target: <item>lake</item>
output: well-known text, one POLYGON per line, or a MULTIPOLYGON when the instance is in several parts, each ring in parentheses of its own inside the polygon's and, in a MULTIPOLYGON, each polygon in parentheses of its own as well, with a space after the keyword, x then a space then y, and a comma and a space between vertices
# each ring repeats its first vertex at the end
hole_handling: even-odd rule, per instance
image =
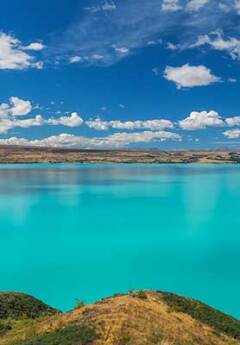
POLYGON ((170 291, 199 299, 237 317, 240 317, 240 172, 238 165, 198 165, 145 165, 137 164, 131 165, 31 164, 0 165, 0 290, 13 290, 28 293, 43 300, 53 306, 65 310, 72 308, 77 300, 88 302, 119 292, 126 292, 130 289, 153 289, 170 291))

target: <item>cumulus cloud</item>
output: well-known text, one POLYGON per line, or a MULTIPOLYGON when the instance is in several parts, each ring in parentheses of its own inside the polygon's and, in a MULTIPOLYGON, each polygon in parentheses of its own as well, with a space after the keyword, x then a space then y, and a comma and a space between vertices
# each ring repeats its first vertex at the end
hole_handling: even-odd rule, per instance
POLYGON ((69 116, 64 116, 57 118, 44 119, 41 115, 37 115, 34 117, 22 120, 23 119, 20 120, 16 117, 14 117, 0 118, 0 133, 6 133, 10 130, 17 127, 22 128, 27 128, 31 127, 48 125, 53 126, 59 126, 59 125, 73 128, 74 127, 78 127, 82 125, 83 121, 81 117, 76 113, 73 113, 69 116))
POLYGON ((219 114, 217 112, 213 111, 208 111, 210 112, 204 111, 200 112, 194 111, 193 110, 188 117, 181 121, 179 121, 179 125, 182 129, 187 130, 196 130, 203 129, 209 127, 213 127, 224 126, 225 124, 223 120, 219 114))
POLYGON ((5 133, 14 128, 18 127, 23 128, 27 128, 32 126, 53 125, 55 126, 60 125, 70 127, 80 127, 83 123, 83 119, 77 114, 79 113, 74 112, 69 116, 62 116, 58 118, 53 118, 45 119, 40 115, 30 118, 22 120, 18 117, 29 115, 33 109, 32 103, 28 100, 24 100, 17 97, 12 97, 9 99, 9 103, 4 103, 0 104, 0 133, 5 133))
POLYGON ((86 122, 87 126, 91 128, 93 128, 97 130, 106 130, 110 128, 117 129, 123 129, 127 130, 142 129, 159 130, 173 128, 173 124, 170 120, 162 119, 147 120, 143 121, 144 120, 128 121, 113 120, 111 121, 104 121, 99 118, 95 118, 97 119, 91 119, 87 121, 86 122))
POLYGON ((15 117, 3 118, 0 119, 0 133, 6 133, 10 130, 17 127, 22 128, 26 128, 38 126, 49 125, 55 126, 60 125, 68 127, 77 127, 81 126, 82 122, 81 118, 73 119, 73 117, 64 117, 53 119, 54 118, 49 119, 45 119, 40 115, 36 115, 35 117, 27 118, 29 119, 19 120, 19 119, 15 117))
POLYGON ((30 113, 32 109, 32 105, 30 101, 23 100, 17 97, 11 97, 10 100, 10 102, 12 105, 9 110, 12 115, 15 116, 19 116, 26 115, 30 113))
POLYGON ((240 126, 240 116, 238 116, 223 118, 218 112, 211 110, 213 111, 206 112, 208 111, 203 111, 199 112, 195 111, 191 112, 189 116, 183 120, 179 121, 179 125, 181 129, 188 130, 195 130, 204 129, 208 127, 217 127, 221 126, 230 127, 240 126))
POLYGON ((105 137, 92 137, 92 138, 63 133, 59 135, 37 140, 30 140, 23 138, 12 137, 7 139, 0 139, 0 144, 9 145, 39 146, 42 147, 55 147, 78 148, 90 149, 111 148, 117 148, 126 147, 132 144, 148 143, 154 141, 159 141, 174 140, 181 141, 181 136, 177 134, 170 132, 162 131, 156 132, 146 131, 139 133, 116 133, 112 135, 105 137))
POLYGON ((22 70, 30 68, 42 68, 42 62, 36 61, 35 57, 27 53, 25 50, 38 50, 40 43, 33 43, 28 46, 24 48, 22 45, 21 41, 14 37, 10 35, 0 32, 0 70, 22 70), (31 46, 36 49, 29 49, 31 46))
POLYGON ((108 121, 104 121, 99 118, 95 118, 97 119, 91 119, 85 122, 88 127, 93 129, 100 130, 106 130, 110 128, 109 122, 108 121))
POLYGON ((239 126, 240 124, 240 116, 236 116, 234 117, 230 117, 225 120, 227 125, 232 127, 235 126, 239 126))
POLYGON ((42 116, 40 115, 38 115, 34 117, 29 119, 20 120, 17 118, 6 118, 0 119, 0 133, 6 133, 10 130, 17 127, 23 128, 27 128, 35 126, 41 126, 44 124, 44 120, 42 116))
POLYGON ((32 109, 32 105, 30 101, 28 100, 24 100, 17 97, 11 97, 9 100, 9 104, 6 103, 0 104, 0 118, 4 117, 15 116, 19 116, 26 115, 30 113, 32 109))
POLYGON ((240 129, 235 129, 233 130, 228 130, 224 132, 223 131, 223 135, 230 139, 235 139, 240 138, 240 129))
POLYGON ((166 80, 173 81, 176 85, 178 89, 179 89, 183 87, 188 88, 199 86, 206 86, 220 81, 220 78, 216 76, 212 73, 210 69, 202 65, 196 66, 192 66, 188 64, 186 64, 180 67, 175 67, 167 66, 164 72, 164 76, 166 80))
POLYGON ((61 125, 69 127, 78 127, 82 125, 83 123, 83 119, 79 116, 77 112, 73 112, 70 116, 62 116, 58 118, 51 118, 45 121, 47 124, 54 125, 61 125))

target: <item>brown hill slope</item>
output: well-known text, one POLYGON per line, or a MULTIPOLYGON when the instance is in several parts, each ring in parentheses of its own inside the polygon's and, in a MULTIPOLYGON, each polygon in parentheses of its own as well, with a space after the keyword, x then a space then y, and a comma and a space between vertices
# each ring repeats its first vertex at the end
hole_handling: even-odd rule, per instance
POLYGON ((97 303, 79 308, 64 314, 59 313, 54 315, 37 319, 23 319, 12 322, 11 327, 3 332, 0 338, 0 345, 155 345, 235 345, 240 344, 240 321, 233 318, 197 301, 166 293, 150 291, 143 291, 122 295, 118 295, 111 298, 104 299, 97 303))

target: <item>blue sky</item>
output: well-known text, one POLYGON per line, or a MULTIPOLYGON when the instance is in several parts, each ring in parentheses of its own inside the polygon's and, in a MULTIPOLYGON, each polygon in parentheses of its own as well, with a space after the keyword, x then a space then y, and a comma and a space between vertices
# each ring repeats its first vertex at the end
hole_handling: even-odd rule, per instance
POLYGON ((240 43, 240 0, 137 0, 60 1, 1 0, 0 8, 0 143, 88 148, 120 148, 205 149, 238 148, 240 142, 239 77, 240 43))

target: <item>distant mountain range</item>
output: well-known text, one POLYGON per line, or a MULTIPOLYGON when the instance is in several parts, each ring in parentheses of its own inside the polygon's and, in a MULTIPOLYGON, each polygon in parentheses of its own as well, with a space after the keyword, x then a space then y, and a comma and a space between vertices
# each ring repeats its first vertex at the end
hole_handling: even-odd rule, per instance
POLYGON ((171 151, 149 150, 88 150, 68 149, 54 148, 32 147, 10 146, 0 146, 0 163, 61 163, 65 162, 68 163, 72 162, 87 163, 164 163, 240 163, 240 152, 232 151, 171 151))

